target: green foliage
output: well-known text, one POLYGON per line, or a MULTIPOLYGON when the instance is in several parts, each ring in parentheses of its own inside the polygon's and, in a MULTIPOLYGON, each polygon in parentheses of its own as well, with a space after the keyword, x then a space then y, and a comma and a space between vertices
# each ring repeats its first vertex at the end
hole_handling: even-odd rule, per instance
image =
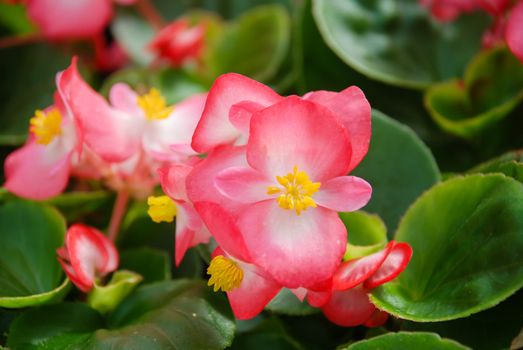
POLYGON ((319 310, 308 305, 306 301, 301 302, 289 289, 284 288, 276 295, 266 307, 266 309, 276 313, 284 314, 289 315, 300 316, 312 314, 319 312, 319 310))
POLYGON ((387 350, 416 350, 420 349, 443 350, 463 350, 470 349, 454 341, 447 339, 441 339, 438 335, 431 333, 413 333, 401 332, 399 333, 391 333, 375 337, 370 339, 357 342, 343 349, 346 350, 372 350, 376 349, 387 350))
POLYGON ((64 218, 56 210, 40 204, 18 200, 13 200, 0 204, 0 245, 3 249, 0 255, 0 307, 11 308, 19 308, 52 302, 63 298, 68 290, 69 284, 68 280, 63 278, 63 272, 56 258, 56 249, 64 244, 65 224, 64 218))
POLYGON ((123 270, 115 271, 109 282, 105 285, 94 284, 94 288, 89 293, 87 299, 87 304, 94 309, 103 314, 114 310, 126 296, 130 294, 135 287, 143 280, 142 276, 134 272, 123 270))
POLYGON ((407 269, 395 280, 374 290, 371 299, 380 308, 396 316, 415 321, 442 321, 465 317, 493 306, 504 300, 523 286, 523 186, 515 180, 499 174, 473 175, 451 179, 434 187, 419 198, 408 211, 399 226, 395 240, 409 242, 413 249, 413 257, 407 269))
POLYGON ((120 253, 120 268, 136 272, 143 276, 143 283, 149 283, 167 280, 170 279, 171 273, 171 266, 168 255, 166 252, 156 249, 145 247, 138 248, 123 250, 120 253))
POLYGON ((371 254, 383 248, 387 243, 387 230, 385 225, 379 216, 366 213, 363 211, 358 211, 356 212, 339 214, 344 223, 347 228, 347 240, 348 238, 347 249, 343 259, 348 260, 357 258, 371 254))

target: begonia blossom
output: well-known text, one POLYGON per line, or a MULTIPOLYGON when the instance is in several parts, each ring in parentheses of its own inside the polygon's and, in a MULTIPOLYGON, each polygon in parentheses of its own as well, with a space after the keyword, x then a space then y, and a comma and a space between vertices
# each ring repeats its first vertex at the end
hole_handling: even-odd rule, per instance
POLYGON ((119 255, 113 243, 102 233, 95 228, 80 224, 75 224, 68 229, 65 240, 65 245, 57 250, 58 259, 68 277, 78 288, 84 292, 89 292, 93 287, 97 280, 114 271, 118 267, 119 261, 119 255))
POLYGON ((254 113, 250 119, 250 130, 246 153, 248 166, 236 166, 223 170, 216 176, 215 183, 221 193, 232 200, 250 205, 238 214, 237 224, 243 235, 248 249, 257 252, 253 257, 253 262, 271 274, 276 281, 289 288, 313 285, 331 277, 338 266, 345 251, 346 243, 346 229, 336 212, 358 210, 370 200, 371 186, 360 178, 346 175, 353 166, 351 143, 346 129, 330 108, 292 95, 271 106, 254 113))

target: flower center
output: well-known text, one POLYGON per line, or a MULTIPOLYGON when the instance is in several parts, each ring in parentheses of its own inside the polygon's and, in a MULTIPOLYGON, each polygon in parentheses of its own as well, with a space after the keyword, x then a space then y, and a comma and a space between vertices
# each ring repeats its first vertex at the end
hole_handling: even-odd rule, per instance
POLYGON ((137 102, 138 106, 144 111, 145 115, 148 120, 159 120, 167 118, 172 111, 173 111, 173 107, 167 106, 164 98, 161 94, 159 90, 155 88, 151 88, 148 93, 138 97, 137 102))
POLYGON ((149 196, 147 200, 147 204, 149 205, 148 214, 154 222, 158 223, 163 222, 172 222, 177 213, 177 208, 173 200, 167 196, 162 196, 157 197, 153 196, 149 196))
POLYGON ((61 125, 62 117, 60 111, 56 108, 54 108, 47 113, 40 110, 36 110, 34 116, 30 120, 30 130, 35 136, 37 144, 47 145, 57 136, 61 134, 61 125))
POLYGON ((213 258, 207 270, 207 274, 211 275, 211 276, 208 282, 209 287, 214 285, 213 289, 216 292, 221 289, 223 291, 227 292, 239 287, 243 279, 243 271, 235 262, 221 255, 220 255, 213 258))
POLYGON ((316 204, 312 197, 313 194, 318 191, 321 185, 321 182, 312 182, 309 178, 306 172, 297 170, 299 169, 295 166, 292 173, 290 173, 285 176, 276 176, 277 181, 282 186, 269 186, 266 193, 271 195, 278 194, 277 201, 281 208, 289 210, 295 210, 297 215, 298 215, 309 207, 316 207, 316 204))

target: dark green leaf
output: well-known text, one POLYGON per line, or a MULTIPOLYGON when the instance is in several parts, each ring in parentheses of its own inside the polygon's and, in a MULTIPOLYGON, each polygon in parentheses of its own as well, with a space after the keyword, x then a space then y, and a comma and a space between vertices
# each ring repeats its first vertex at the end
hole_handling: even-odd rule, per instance
POLYGON ((401 222, 395 237, 398 241, 408 242, 413 247, 413 257, 407 269, 393 281, 374 290, 370 298, 378 307, 396 316, 415 321, 443 321, 464 317, 489 308, 501 302, 523 286, 523 190, 523 185, 515 180, 500 174, 481 175, 481 174, 451 179, 434 187, 419 198, 410 208, 401 222))
POLYGON ((361 164, 357 166, 353 173, 369 182, 373 188, 373 194, 371 200, 367 206, 363 208, 366 212, 376 213, 384 220, 390 232, 394 232, 401 217, 413 201, 423 192, 439 180, 439 171, 432 155, 429 150, 411 129, 391 119, 377 111, 373 111, 372 128, 372 137, 369 151, 361 164))
POLYGON ((0 244, 3 250, 0 256, 0 306, 8 308, 19 308, 54 301, 64 296, 69 286, 68 279, 64 280, 62 270, 56 258, 56 249, 64 244, 65 222, 63 218, 56 210, 40 204, 18 200, 14 200, 1 204, 0 209, 0 244))
POLYGON ((102 207, 111 203, 113 195, 107 191, 92 191, 90 192, 67 192, 57 196, 45 202, 47 204, 53 205, 55 207, 64 215, 68 222, 73 222, 77 221, 85 215, 94 212, 102 207))
POLYGON ((464 350, 470 349, 452 340, 441 338, 436 334, 432 333, 417 333, 402 332, 398 333, 390 333, 354 343, 343 349, 346 350, 374 350, 378 349, 383 350, 418 350, 422 349, 439 350, 464 350))
POLYGON ((249 332, 238 335, 234 340, 231 349, 242 350, 246 349, 253 350, 263 350, 267 349, 276 350, 296 350, 303 349, 296 341, 287 335, 283 326, 277 318, 273 317, 263 321, 259 326, 249 332))
POLYGON ((144 277, 143 283, 149 283, 166 280, 170 279, 171 273, 170 269, 171 265, 168 254, 161 250, 145 247, 138 248, 124 250, 120 252, 120 268, 137 272, 144 277))
POLYGON ((289 289, 284 288, 276 295, 266 307, 266 309, 277 313, 289 315, 307 315, 317 313, 319 312, 319 309, 314 308, 308 305, 306 301, 301 302, 289 289))

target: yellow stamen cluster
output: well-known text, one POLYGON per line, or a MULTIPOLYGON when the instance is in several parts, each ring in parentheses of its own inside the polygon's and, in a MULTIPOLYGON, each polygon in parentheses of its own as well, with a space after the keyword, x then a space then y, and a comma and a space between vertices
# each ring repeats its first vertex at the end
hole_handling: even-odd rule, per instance
POLYGON ((176 206, 173 200, 168 197, 169 196, 158 196, 160 197, 150 196, 148 197, 147 204, 149 205, 148 214, 154 222, 158 223, 163 222, 173 222, 175 215, 176 217, 177 210, 176 206))
POLYGON ((220 289, 225 292, 230 291, 240 286, 243 279, 243 270, 233 261, 223 256, 220 255, 213 258, 207 270, 207 274, 211 275, 211 276, 208 282, 209 287, 214 285, 213 289, 216 293, 220 289))
POLYGON ((277 201, 281 208, 289 210, 295 210, 297 215, 298 215, 309 207, 316 207, 317 205, 311 196, 320 189, 321 183, 319 182, 312 182, 309 178, 306 172, 297 170, 299 169, 295 166, 292 173, 290 173, 285 176, 277 176, 276 178, 278 182, 282 187, 276 186, 269 186, 266 193, 270 195, 279 194, 277 201))
POLYGON ((46 113, 40 110, 36 110, 34 116, 30 120, 30 130, 35 136, 35 140, 37 144, 47 145, 57 136, 61 134, 61 127, 62 117, 60 111, 55 108, 50 111, 46 113))
POLYGON ((137 98, 137 103, 140 108, 144 111, 145 115, 148 120, 159 120, 167 118, 173 110, 172 105, 171 107, 167 106, 164 98, 161 94, 159 90, 155 88, 150 88, 149 92, 137 98))

